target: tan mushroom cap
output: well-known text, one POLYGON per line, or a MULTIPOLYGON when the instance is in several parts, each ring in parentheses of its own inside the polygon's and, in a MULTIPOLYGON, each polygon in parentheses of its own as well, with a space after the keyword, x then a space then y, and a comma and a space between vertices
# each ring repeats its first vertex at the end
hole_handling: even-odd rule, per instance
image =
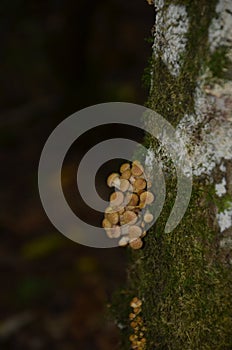
POLYGON ((132 166, 131 171, 132 175, 136 176, 140 176, 144 173, 144 169, 140 162, 138 161, 134 161, 132 164, 132 166))
POLYGON ((130 305, 132 308, 136 308, 141 307, 142 303, 142 302, 138 297, 134 297, 131 302, 130 305))
POLYGON ((112 225, 116 225, 117 224, 119 220, 119 216, 117 212, 113 212, 111 213, 107 213, 105 214, 106 218, 112 225))
POLYGON ((122 216, 122 221, 120 222, 124 225, 125 224, 129 224, 133 225, 137 221, 137 217, 136 213, 132 212, 134 211, 126 210, 122 216))
POLYGON ((135 239, 131 241, 130 242, 129 244, 132 249, 136 250, 142 248, 143 244, 142 240, 140 238, 136 238, 138 239, 135 239))
POLYGON ((141 227, 137 226, 138 225, 134 225, 130 227, 129 226, 128 235, 130 240, 136 239, 140 237, 142 233, 142 231, 141 227))
POLYGON ((109 175, 107 179, 107 184, 109 187, 113 187, 116 179, 119 179, 119 174, 117 173, 113 173, 109 175))
POLYGON ((149 223, 152 222, 154 217, 153 214, 152 214, 148 211, 146 211, 143 218, 145 222, 145 223, 149 223))
POLYGON ((120 183, 119 187, 122 192, 126 192, 129 188, 130 186, 130 182, 128 180, 124 179, 120 179, 120 183))
POLYGON ((129 163, 123 163, 120 168, 120 172, 121 174, 125 172, 127 170, 131 168, 129 167, 131 167, 129 163))
POLYGON ((124 196, 122 192, 116 191, 118 192, 113 192, 110 196, 110 205, 115 206, 119 206, 123 203, 124 199, 124 196))
POLYGON ((119 225, 115 225, 113 226, 111 227, 113 228, 107 228, 105 229, 106 233, 109 238, 119 238, 121 235, 121 229, 119 225))
POLYGON ((105 228, 111 228, 112 226, 111 222, 107 219, 105 218, 102 222, 102 227, 105 228))
POLYGON ((119 240, 118 245, 122 247, 126 246, 129 242, 129 238, 126 236, 124 236, 119 240))
POLYGON ((131 176, 131 171, 132 170, 128 169, 126 170, 121 174, 120 178, 123 179, 129 180, 131 176))
POLYGON ((150 191, 146 191, 140 194, 140 201, 145 204, 149 204, 148 205, 152 203, 154 201, 154 197, 153 193, 149 192, 150 191))
POLYGON ((146 180, 142 178, 137 178, 133 184, 133 185, 135 192, 143 190, 146 188, 146 180))
POLYGON ((134 207, 132 206, 137 206, 139 201, 139 197, 138 195, 134 193, 130 193, 128 192, 125 197, 126 203, 126 205, 130 206, 134 207))

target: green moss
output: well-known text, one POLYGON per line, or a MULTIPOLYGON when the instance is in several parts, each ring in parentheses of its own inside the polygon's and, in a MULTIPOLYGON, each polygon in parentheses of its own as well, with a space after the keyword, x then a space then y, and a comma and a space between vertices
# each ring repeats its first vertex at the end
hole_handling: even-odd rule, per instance
POLYGON ((231 63, 228 57, 227 56, 228 52, 228 48, 224 46, 217 48, 214 53, 210 56, 208 63, 208 67, 209 67, 212 73, 215 78, 224 79, 226 79, 228 76, 228 71, 230 71, 231 66, 231 63), (223 70, 222 68, 223 66, 223 70))
POLYGON ((154 56, 152 61, 153 69, 153 89, 151 90, 147 105, 169 120, 175 127, 186 112, 187 113, 193 112, 194 106, 194 95, 197 79, 200 74, 202 69, 206 66, 209 60, 208 33, 208 29, 212 19, 215 15, 215 6, 217 2, 216 0, 211 1, 205 0, 199 2, 199 0, 191 1, 186 0, 184 1, 166 1, 166 5, 173 4, 186 5, 186 7, 190 22, 189 26, 189 30, 187 34, 187 43, 186 50, 181 59, 183 63, 181 71, 178 77, 173 77, 166 66, 163 62, 160 56, 156 58, 154 56))
POLYGON ((146 336, 148 344, 148 349, 230 349, 232 344, 231 330, 232 326, 232 311, 230 307, 232 295, 231 285, 232 279, 231 271, 224 267, 220 261, 217 251, 215 232, 207 225, 207 219, 210 214, 207 198, 205 196, 205 205, 200 207, 199 203, 202 199, 202 184, 194 183, 193 193, 189 207, 183 220, 175 230, 168 234, 164 234, 164 227, 175 199, 175 187, 172 181, 168 186, 168 193, 172 193, 156 225, 146 236, 144 249, 134 252, 130 250, 130 263, 128 285, 121 295, 114 302, 117 318, 126 326, 122 331, 124 344, 122 348, 129 349, 127 343, 130 332, 129 321, 129 302, 133 296, 137 296, 143 300, 143 318, 148 330, 146 336))
MULTIPOLYGON (((127 286, 112 300, 112 309, 117 322, 123 324, 121 349, 130 349, 128 339, 130 334, 129 319, 131 297, 137 296, 143 300, 142 316, 147 328, 147 350, 162 349, 215 350, 219 349, 228 350, 232 348, 232 311, 231 307, 232 293, 232 271, 222 262, 217 243, 218 237, 213 223, 212 208, 217 207, 220 212, 228 207, 229 196, 217 197, 214 186, 204 181, 194 181, 191 201, 184 217, 176 229, 168 234, 164 232, 164 228, 174 203, 176 195, 176 181, 175 177, 169 177, 166 182, 166 189, 167 195, 165 206, 155 226, 148 232, 143 249, 139 251, 132 251, 128 248, 129 255, 128 280, 127 286)), ((204 71, 206 67, 210 68, 215 78, 221 77, 227 63, 225 49, 217 50, 214 55, 210 55, 208 43, 208 29, 212 19, 215 15, 215 7, 218 1, 198 0, 191 1, 187 0, 179 1, 167 0, 166 7, 170 4, 182 4, 186 6, 190 21, 190 29, 187 35, 188 40, 187 49, 182 58, 183 62, 182 69, 178 77, 173 77, 170 73, 160 57, 152 57, 144 79, 149 82, 149 75, 152 69, 153 84, 147 104, 148 107, 155 110, 175 126, 184 115, 194 111, 194 94, 198 78, 204 71)), ((156 142, 147 136, 143 144, 156 147, 156 142)))

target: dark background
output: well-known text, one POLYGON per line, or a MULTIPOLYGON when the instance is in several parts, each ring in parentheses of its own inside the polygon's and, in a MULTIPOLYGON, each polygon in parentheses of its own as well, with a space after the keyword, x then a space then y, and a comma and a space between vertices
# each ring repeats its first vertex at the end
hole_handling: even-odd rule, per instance
MULTIPOLYGON (((149 37, 154 18, 153 9, 143 0, 126 1, 122 0, 77 1, 69 0, 48 0, 44 1, 2 0, 0 7, 0 134, 1 185, 0 232, 1 237, 0 256, 1 285, 0 290, 0 349, 33 350, 45 349, 74 350, 117 349, 119 340, 117 330, 113 322, 107 319, 105 310, 113 291, 124 284, 126 275, 126 253, 124 249, 95 249, 82 246, 70 241, 57 232, 44 213, 38 194, 37 183, 37 171, 40 154, 47 138, 58 123, 76 111, 100 102, 121 101, 144 104, 148 91, 142 87, 141 79, 151 51, 150 46, 144 39, 149 37)), ((67 191, 73 192, 73 166, 74 158, 70 157, 65 164, 63 184, 67 191)), ((87 147, 88 139, 78 145, 80 153, 87 147)))

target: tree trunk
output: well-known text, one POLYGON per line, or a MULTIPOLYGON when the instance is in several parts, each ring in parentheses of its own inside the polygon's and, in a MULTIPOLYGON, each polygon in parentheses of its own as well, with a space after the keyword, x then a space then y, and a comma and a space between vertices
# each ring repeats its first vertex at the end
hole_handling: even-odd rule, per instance
MULTIPOLYGON (((232 158, 232 2, 228 0, 155 0, 156 17, 153 31, 153 50, 151 64, 149 68, 150 92, 147 106, 160 114, 174 126, 179 139, 185 142, 192 163, 193 179, 192 195, 187 211, 178 226, 171 233, 165 233, 164 229, 176 196, 176 176, 166 160, 165 150, 147 137, 146 143, 155 158, 162 162, 166 173, 166 202, 162 212, 155 225, 146 235, 144 248, 138 251, 130 252, 127 286, 115 295, 112 306, 116 321, 122 332, 122 349, 232 349, 232 310, 231 306, 232 292, 232 158), (133 297, 137 297, 142 301, 141 312, 132 320, 134 311, 130 304, 133 297)), ((151 120, 147 121, 151 130, 154 126, 151 120)))

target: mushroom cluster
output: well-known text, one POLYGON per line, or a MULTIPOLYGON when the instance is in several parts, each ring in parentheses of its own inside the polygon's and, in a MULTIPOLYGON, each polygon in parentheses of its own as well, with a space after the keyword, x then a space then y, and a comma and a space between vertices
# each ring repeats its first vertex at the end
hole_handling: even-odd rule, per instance
POLYGON ((105 216, 102 225, 105 230, 108 237, 111 238, 119 238, 118 246, 126 246, 129 244, 132 249, 140 249, 143 245, 142 239, 146 234, 146 226, 153 221, 153 216, 148 207, 154 202, 154 195, 151 191, 152 183, 146 179, 144 169, 139 161, 133 161, 132 164, 128 163, 124 163, 121 165, 119 173, 112 173, 107 179, 107 185, 116 189, 110 196, 110 206, 105 209, 105 216))
POLYGON ((142 317, 138 315, 141 313, 142 302, 139 298, 135 297, 131 301, 130 305, 133 309, 133 313, 132 311, 129 316, 131 323, 130 321, 130 326, 131 326, 133 330, 133 334, 130 335, 129 339, 131 343, 131 349, 144 350, 146 349, 146 339, 144 335, 145 335, 146 328, 144 325, 142 317))

